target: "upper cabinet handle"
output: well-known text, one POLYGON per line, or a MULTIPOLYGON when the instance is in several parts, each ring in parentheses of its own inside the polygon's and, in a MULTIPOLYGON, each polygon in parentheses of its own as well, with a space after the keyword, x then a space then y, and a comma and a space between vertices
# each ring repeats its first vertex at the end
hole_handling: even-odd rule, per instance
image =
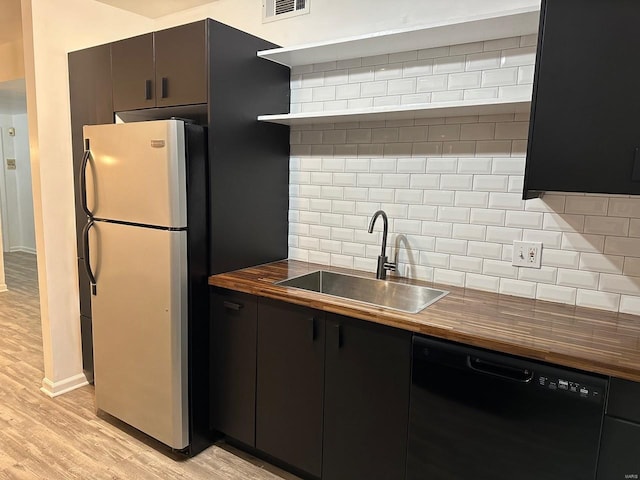
POLYGON ((161 82, 161 98, 167 98, 168 94, 168 78, 166 77, 162 77, 161 82))
POLYGON ((152 80, 146 80, 145 85, 145 99, 147 100, 151 100, 152 98, 152 80))

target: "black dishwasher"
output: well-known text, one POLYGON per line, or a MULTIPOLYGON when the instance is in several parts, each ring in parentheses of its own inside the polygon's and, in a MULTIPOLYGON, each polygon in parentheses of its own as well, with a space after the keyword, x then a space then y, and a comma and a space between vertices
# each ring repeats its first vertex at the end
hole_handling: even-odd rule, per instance
POLYGON ((595 478, 599 442, 608 382, 607 378, 465 346, 451 342, 414 336, 407 472, 407 480, 587 480, 595 478))

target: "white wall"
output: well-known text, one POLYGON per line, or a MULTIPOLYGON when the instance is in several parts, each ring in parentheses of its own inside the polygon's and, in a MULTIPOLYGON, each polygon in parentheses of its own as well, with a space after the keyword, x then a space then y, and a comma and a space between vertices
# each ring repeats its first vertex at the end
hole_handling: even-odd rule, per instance
POLYGON ((35 241, 31 179, 31 173, 28 136, 28 123, 26 114, 10 115, 0 115, 0 127, 2 131, 2 139, 4 150, 3 164, 6 190, 6 202, 7 220, 6 224, 8 237, 4 245, 5 251, 22 251, 35 253, 35 241), (16 159, 16 170, 10 170, 6 168, 6 159, 16 159), (15 136, 9 136, 9 128, 15 128, 15 136))
POLYGON ((22 0, 23 24, 34 207, 45 364, 44 392, 54 395, 81 384, 81 368, 73 187, 67 60, 67 52, 203 18, 208 16, 280 44, 289 45, 433 22, 456 16, 521 7, 539 3, 528 0, 422 0, 372 1, 312 0, 311 14, 262 25, 261 20, 261 2, 257 0, 219 0, 210 4, 154 21, 95 2, 84 0, 22 0))

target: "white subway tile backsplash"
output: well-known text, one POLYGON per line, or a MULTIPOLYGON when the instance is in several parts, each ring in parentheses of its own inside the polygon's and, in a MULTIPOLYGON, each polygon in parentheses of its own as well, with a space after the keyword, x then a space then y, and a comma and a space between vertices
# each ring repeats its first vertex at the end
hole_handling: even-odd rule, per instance
MULTIPOLYGON (((458 167, 458 173, 473 174, 490 174, 492 167, 492 158, 483 158, 473 157, 471 158, 460 158, 457 163, 458 167)), ((463 125, 463 129, 461 132, 465 130, 463 125)))
POLYGON ((482 53, 473 53, 466 56, 465 70, 470 71, 479 71, 493 69, 498 69, 500 66, 501 57, 499 51, 489 51, 482 53))
POLYGON ((506 192, 508 188, 508 177, 503 175, 475 175, 473 182, 473 190, 477 191, 496 192, 506 192))
POLYGON ((599 273, 559 268, 557 274, 557 284, 565 286, 596 290, 598 286, 599 277, 599 273))
POLYGON ((404 79, 389 80, 387 88, 389 95, 397 95, 412 94, 416 92, 416 78, 406 78, 404 79))
POLYGON ((447 270, 435 268, 434 271, 434 282, 447 285, 451 285, 459 287, 464 287, 465 281, 465 273, 452 270, 447 270))
POLYGON ((418 93, 423 92, 434 92, 438 91, 447 90, 448 80, 448 75, 430 75, 428 76, 418 77, 417 80, 416 90, 418 93))
POLYGON ((408 212, 408 218, 412 219, 431 220, 435 220, 437 217, 437 207, 429 205, 409 205, 408 212))
POLYGON ((452 237, 457 239, 477 241, 482 241, 485 239, 486 231, 486 227, 481 225, 461 224, 454 224, 453 227, 452 237))
POLYGON ((504 210, 471 208, 470 223, 477 224, 491 225, 498 226, 504 226, 506 213, 504 210))
MULTIPOLYGON (((379 230, 369 235, 366 228, 374 211, 384 208, 390 219, 390 255, 397 253, 400 274, 414 278, 593 308, 640 314, 640 197, 597 195, 550 192, 541 198, 522 201, 522 196, 529 113, 507 114, 291 126, 290 139, 289 258, 374 271, 381 238, 379 230), (511 266, 512 242, 517 239, 543 242, 542 269, 524 269, 511 266)), ((523 99, 531 96, 536 35, 481 42, 293 68, 291 78, 292 99, 291 112, 368 108, 379 105, 421 104, 458 99, 505 98, 523 99)))
POLYGON ((637 238, 614 237, 610 236, 605 238, 604 253, 615 255, 622 255, 632 257, 640 257, 640 239, 637 238))
POLYGON ((487 51, 497 50, 501 50, 509 48, 516 48, 520 46, 521 37, 508 37, 510 38, 505 38, 493 40, 489 40, 484 42, 484 50, 487 51))
POLYGON ((520 37, 520 47, 531 46, 535 46, 537 43, 538 38, 537 34, 529 34, 531 35, 527 35, 520 37))
POLYGON ((500 278, 471 273, 467 273, 465 277, 465 287, 467 288, 486 291, 497 293, 499 290, 500 278))
POLYGON ((536 299, 547 301, 562 303, 573 305, 575 305, 577 292, 576 288, 538 284, 536 292, 536 299))
POLYGON ((601 273, 600 275, 599 290, 614 293, 626 294, 640 296, 640 277, 636 277, 601 273))
POLYGON ((638 315, 640 315, 640 297, 634 296, 630 296, 622 295, 621 297, 619 311, 623 313, 638 315))
POLYGON ((590 290, 578 289, 576 301, 576 306, 600 309, 602 310, 617 311, 620 304, 620 295, 590 290))
POLYGON ((499 294, 511 295, 529 298, 536 298, 537 283, 533 282, 523 281, 506 278, 501 278, 500 281, 499 294))
POLYGON ((527 139, 528 135, 528 129, 529 125, 528 122, 506 122, 504 123, 497 123, 495 130, 495 139, 497 140, 508 139, 512 140, 523 139, 527 139))
POLYGON ((508 227, 516 227, 532 229, 541 229, 543 222, 543 214, 536 212, 512 211, 507 211, 505 225, 508 227))
MULTIPOLYGON (((542 242, 543 244, 543 248, 560 249, 562 242, 562 233, 560 232, 537 230, 523 230, 523 241, 542 242)), ((543 251, 543 262, 544 260, 544 249, 543 251)))
POLYGON ((449 268, 453 270, 478 273, 482 273, 482 262, 483 262, 481 258, 469 257, 463 256, 451 255, 449 268))
POLYGON ((473 184, 473 175, 447 174, 443 174, 440 178, 440 188, 450 190, 472 190, 473 184))
POLYGON ((608 210, 608 204, 609 198, 607 197, 593 196, 567 196, 565 204, 565 213, 572 214, 599 215, 606 215, 608 210))
POLYGON ((456 191, 455 196, 454 205, 458 207, 468 207, 485 208, 488 204, 489 192, 476 192, 456 191))
POLYGON ((448 85, 449 90, 458 90, 475 88, 479 88, 481 84, 481 72, 466 72, 464 73, 449 74, 448 85))
POLYGON ((522 234, 522 229, 516 228, 499 227, 493 226, 488 226, 486 233, 486 240, 489 242, 501 243, 510 245, 516 240, 521 240, 522 234))
POLYGON ((534 46, 521 47, 523 48, 506 49, 502 51, 502 56, 500 66, 505 67, 525 65, 531 65, 535 63, 536 49, 534 46))
POLYGON ((482 76, 481 83, 483 87, 495 87, 515 85, 517 84, 518 72, 518 68, 504 68, 502 69, 486 70, 482 72, 482 76))
POLYGON ((558 250, 543 247, 541 260, 543 266, 560 267, 571 269, 578 269, 579 267, 580 253, 572 251, 558 250))
POLYGON ((547 230, 551 230, 571 232, 579 232, 583 231, 584 225, 584 216, 582 215, 559 214, 549 213, 544 213, 543 229, 547 230))
POLYGON ((432 103, 443 102, 453 102, 462 101, 464 97, 464 90, 451 90, 449 91, 443 91, 433 92, 431 95, 431 99, 432 103))
POLYGON ((460 135, 460 140, 489 140, 494 138, 495 130, 495 124, 489 123, 473 123, 469 124, 465 124, 461 126, 460 135))
POLYGON ((640 198, 611 198, 609 202, 608 216, 623 217, 640 218, 640 198))
POLYGON ((483 261, 483 274, 488 275, 504 278, 511 278, 516 279, 518 270, 517 268, 513 266, 509 262, 494 260, 490 260, 488 259, 483 261))
MULTIPOLYGON (((443 238, 449 238, 452 236, 453 224, 439 221, 422 221, 422 235, 443 238)), ((433 220, 437 219, 434 215, 433 220)))
POLYGON ((455 207, 441 206, 438 209, 438 215, 437 217, 438 221, 449 222, 461 222, 465 223, 469 222, 470 214, 470 208, 455 207))

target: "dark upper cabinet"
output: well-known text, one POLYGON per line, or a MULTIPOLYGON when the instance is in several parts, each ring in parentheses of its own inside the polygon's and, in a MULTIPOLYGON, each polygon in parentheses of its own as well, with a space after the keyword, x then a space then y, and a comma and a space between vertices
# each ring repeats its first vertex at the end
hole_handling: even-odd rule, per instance
POLYGON ((325 331, 323 313, 309 308, 262 298, 258 299, 258 359, 256 418, 256 448, 316 477, 321 476, 324 366, 325 331))
POLYGON ((567 191, 621 194, 640 194, 640 157, 636 150, 640 145, 640 89, 637 84, 640 67, 635 59, 640 3, 636 0, 543 0, 538 44, 523 198, 530 198, 542 191, 567 191))
POLYGON ((208 68, 207 21, 201 21, 112 43, 113 95, 114 111, 122 111, 156 107, 202 104, 207 103, 208 68))
POLYGON ((411 333, 336 315, 328 315, 326 321, 326 344, 323 464, 322 476, 324 480, 350 480, 358 478, 374 480, 403 479, 405 474, 409 402, 411 333))
POLYGON ((211 376, 210 387, 210 427, 250 446, 255 446, 255 401, 256 367, 257 311, 257 300, 255 296, 221 289, 215 289, 211 291, 210 304, 210 348, 211 354, 210 372, 211 376))

